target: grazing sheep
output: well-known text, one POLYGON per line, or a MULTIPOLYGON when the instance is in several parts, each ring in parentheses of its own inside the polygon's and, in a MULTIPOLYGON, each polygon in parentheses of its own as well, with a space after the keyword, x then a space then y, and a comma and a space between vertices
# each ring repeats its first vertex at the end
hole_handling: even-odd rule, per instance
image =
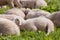
POLYGON ((21 30, 27 29, 28 30, 34 30, 34 31, 38 30, 47 31, 47 35, 50 35, 48 34, 54 31, 54 25, 52 21, 42 16, 43 17, 39 17, 30 19, 24 20, 23 18, 21 21, 21 25, 20 26, 21 30))
POLYGON ((43 16, 49 18, 47 17, 51 14, 50 13, 43 10, 36 9, 32 9, 34 10, 29 11, 27 15, 26 14, 26 19, 33 18, 40 17, 38 16, 43 16))
POLYGON ((14 8, 14 4, 15 5, 20 8, 23 6, 20 4, 20 0, 0 0, 0 6, 7 5, 11 7, 9 8, 14 8))
POLYGON ((30 9, 35 8, 36 2, 36 0, 20 0, 20 2, 23 8, 32 8, 30 9))
POLYGON ((60 11, 56 11, 58 12, 53 12, 49 17, 49 19, 51 19, 55 25, 60 26, 60 11))
POLYGON ((7 19, 1 18, 0 19, 0 34, 5 35, 7 34, 12 35, 17 34, 15 35, 20 35, 20 31, 18 26, 13 22, 7 19))
POLYGON ((42 6, 45 7, 47 6, 47 2, 46 4, 45 0, 20 0, 20 2, 23 8, 38 8, 42 6))
POLYGON ((5 14, 9 14, 7 15, 13 14, 21 17, 24 18, 25 16, 24 12, 17 8, 11 8, 13 9, 9 9, 8 12, 7 10, 5 14))

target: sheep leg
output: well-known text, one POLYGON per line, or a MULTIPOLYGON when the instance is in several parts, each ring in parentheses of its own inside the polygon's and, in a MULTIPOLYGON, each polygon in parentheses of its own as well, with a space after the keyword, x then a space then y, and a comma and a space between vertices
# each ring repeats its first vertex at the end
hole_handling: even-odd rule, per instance
POLYGON ((46 35, 47 36, 52 32, 54 31, 54 28, 48 28, 48 31, 46 35))
POLYGON ((51 31, 49 28, 48 31, 46 35, 47 37, 51 31))
POLYGON ((14 4, 12 0, 11 2, 10 0, 9 5, 11 8, 14 8, 14 4))
POLYGON ((22 6, 22 5, 19 0, 15 0, 15 3, 17 7, 21 8, 22 6))

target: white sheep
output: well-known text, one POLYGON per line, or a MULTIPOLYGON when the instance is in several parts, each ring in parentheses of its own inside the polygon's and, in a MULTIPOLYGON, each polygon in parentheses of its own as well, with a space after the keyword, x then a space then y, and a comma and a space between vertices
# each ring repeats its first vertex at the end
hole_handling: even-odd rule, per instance
POLYGON ((42 6, 42 7, 46 7, 47 6, 47 2, 46 4, 45 0, 20 0, 20 2, 23 8, 38 8, 42 6))
POLYGON ((0 14, 0 18, 5 18, 10 20, 14 22, 19 26, 20 21, 22 17, 14 15, 12 15, 0 14))
MULTIPOLYGON (((0 15, 1 18, 5 18, 10 20, 16 23, 21 30, 21 26, 20 25, 24 26, 21 24, 24 24, 22 23, 26 21, 22 18, 22 17, 14 15, 8 15, 2 14, 4 15, 0 15)), ((38 29, 35 27, 29 27, 31 28, 27 30, 31 30, 36 31, 38 29)), ((24 28, 23 27, 23 29, 24 29, 24 28)))
POLYGON ((20 0, 20 2, 23 8, 35 8, 36 2, 36 0, 20 0))
POLYGON ((7 5, 11 7, 9 8, 14 8, 15 6, 13 5, 15 5, 20 8, 23 6, 20 4, 20 0, 0 0, 0 5, 1 7, 5 5, 7 5))
POLYGON ((47 31, 47 35, 50 35, 48 34, 54 31, 54 25, 52 21, 42 16, 43 17, 39 17, 30 19, 25 20, 23 19, 19 21, 21 21, 21 25, 20 26, 21 30, 27 29, 28 30, 34 30, 34 31, 38 30, 47 31))
POLYGON ((47 18, 50 16, 48 15, 52 15, 50 13, 43 10, 36 9, 32 9, 34 10, 29 11, 27 15, 26 14, 26 19, 33 18, 40 17, 38 16, 43 16, 47 18))
POLYGON ((25 16, 24 12, 17 8, 11 8, 13 9, 9 9, 8 12, 7 10, 5 14, 9 14, 7 15, 13 14, 21 17, 24 18, 25 16))
POLYGON ((19 36, 20 34, 20 30, 18 26, 13 22, 7 19, 1 18, 0 19, 0 34, 3 35, 9 34, 10 35, 14 35, 15 34, 19 36))

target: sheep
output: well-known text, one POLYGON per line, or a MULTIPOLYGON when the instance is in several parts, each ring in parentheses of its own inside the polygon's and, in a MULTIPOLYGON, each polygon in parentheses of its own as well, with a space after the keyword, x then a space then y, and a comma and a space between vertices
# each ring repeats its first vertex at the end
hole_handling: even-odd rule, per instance
POLYGON ((5 18, 10 20, 14 22, 19 26, 19 23, 22 17, 14 15, 12 15, 0 14, 0 18, 5 18))
POLYGON ((20 2, 23 8, 32 8, 30 9, 35 8, 36 2, 35 0, 20 0, 20 2))
POLYGON ((20 8, 23 6, 20 4, 20 0, 0 0, 0 6, 7 5, 11 7, 9 8, 14 8, 15 6, 13 5, 15 5, 20 8))
POLYGON ((23 8, 38 8, 42 6, 42 7, 46 7, 47 6, 47 2, 46 4, 45 0, 20 0, 20 2, 23 8))
POLYGON ((45 0, 37 0, 36 3, 36 8, 39 8, 41 6, 45 8, 47 6, 47 2, 46 4, 45 0))
POLYGON ((23 19, 19 21, 21 21, 21 25, 20 26, 21 30, 25 30, 24 29, 29 30, 38 31, 36 30, 47 31, 47 34, 45 35, 50 35, 48 34, 54 31, 54 25, 52 21, 47 18, 46 18, 42 16, 40 17, 34 18, 25 20, 23 19))
POLYGON ((21 17, 24 18, 25 16, 24 12, 17 8, 13 8, 11 9, 10 9, 4 13, 8 15, 9 15, 13 14, 21 17))
POLYGON ((60 26, 60 22, 59 24, 60 20, 60 11, 56 11, 58 12, 53 12, 49 17, 50 21, 51 19, 55 25, 60 26))
POLYGON ((25 15, 29 14, 27 13, 32 9, 28 8, 21 8, 19 9, 23 11, 25 15))
POLYGON ((43 10, 36 9, 32 9, 34 10, 29 11, 25 18, 27 19, 31 18, 35 18, 41 16, 43 16, 47 18, 50 16, 48 15, 52 15, 50 13, 43 10))
MULTIPOLYGON (((25 19, 19 16, 11 15, 0 15, 1 18, 5 18, 10 20, 16 23, 21 30, 20 24, 21 26, 25 20, 23 20, 25 19)), ((29 27, 34 31, 38 29, 35 27, 29 27)), ((30 30, 29 28, 28 30, 30 30)))
POLYGON ((20 34, 20 30, 18 26, 13 22, 9 20, 4 18, 0 18, 0 34, 4 36, 4 35, 9 34, 10 35, 14 35, 15 34, 19 36, 20 34))

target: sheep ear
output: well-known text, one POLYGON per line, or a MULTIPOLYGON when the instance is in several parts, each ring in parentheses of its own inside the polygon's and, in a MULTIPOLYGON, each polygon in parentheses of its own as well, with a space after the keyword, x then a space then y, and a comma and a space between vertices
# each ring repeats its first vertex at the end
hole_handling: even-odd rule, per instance
POLYGON ((16 18, 16 23, 20 25, 22 25, 22 24, 21 20, 17 19, 16 18))
POLYGON ((19 18, 15 18, 14 21, 17 25, 22 25, 22 23, 20 19, 19 18))

